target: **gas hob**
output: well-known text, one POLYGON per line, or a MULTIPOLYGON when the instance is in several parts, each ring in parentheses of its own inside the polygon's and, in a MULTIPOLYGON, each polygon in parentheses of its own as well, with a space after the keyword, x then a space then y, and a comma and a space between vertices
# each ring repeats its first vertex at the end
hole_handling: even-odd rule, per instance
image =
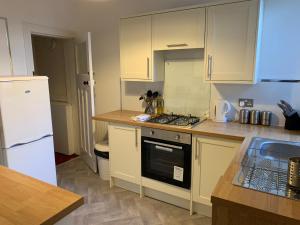
POLYGON ((191 116, 190 114, 189 116, 170 114, 163 114, 153 118, 146 122, 162 124, 187 127, 188 126, 194 126, 199 123, 201 122, 201 121, 200 117, 191 116))

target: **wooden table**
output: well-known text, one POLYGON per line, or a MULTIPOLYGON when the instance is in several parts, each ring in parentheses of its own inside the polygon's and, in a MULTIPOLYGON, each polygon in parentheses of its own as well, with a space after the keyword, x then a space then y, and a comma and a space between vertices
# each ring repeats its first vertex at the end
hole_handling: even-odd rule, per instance
POLYGON ((84 201, 83 197, 63 189, 43 182, 17 172, 2 166, 0 166, 0 225, 48 225, 55 223, 80 206, 83 205, 84 201))

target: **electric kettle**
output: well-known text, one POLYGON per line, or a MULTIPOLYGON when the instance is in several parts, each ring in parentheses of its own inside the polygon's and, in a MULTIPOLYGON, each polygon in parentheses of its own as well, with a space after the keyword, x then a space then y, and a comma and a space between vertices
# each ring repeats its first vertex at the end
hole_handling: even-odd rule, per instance
POLYGON ((229 114, 231 110, 231 105, 228 101, 219 99, 215 103, 215 117, 214 121, 217 122, 227 122, 228 120, 229 114))

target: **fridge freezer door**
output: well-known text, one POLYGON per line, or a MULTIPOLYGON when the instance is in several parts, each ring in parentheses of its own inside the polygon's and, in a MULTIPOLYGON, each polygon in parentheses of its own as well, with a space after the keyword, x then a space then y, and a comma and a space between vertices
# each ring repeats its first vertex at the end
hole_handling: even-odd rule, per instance
POLYGON ((13 148, 1 150, 3 159, 1 160, 3 164, 9 168, 43 181, 57 186, 56 171, 53 142, 53 136, 49 136, 36 141, 26 144, 13 147, 13 148))
POLYGON ((20 80, 8 81, 0 82, 0 126, 1 134, 0 148, 9 148, 17 144, 27 143, 32 141, 37 140, 46 135, 52 135, 52 128, 50 104, 48 84, 48 79, 42 78, 44 79, 20 80))

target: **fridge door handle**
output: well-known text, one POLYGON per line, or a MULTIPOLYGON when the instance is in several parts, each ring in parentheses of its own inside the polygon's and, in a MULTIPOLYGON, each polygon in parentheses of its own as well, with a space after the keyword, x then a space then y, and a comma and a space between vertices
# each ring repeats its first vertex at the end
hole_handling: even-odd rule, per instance
POLYGON ((11 148, 19 146, 28 144, 39 141, 43 139, 48 137, 52 137, 54 135, 50 134, 46 134, 48 135, 45 135, 39 138, 32 141, 24 142, 17 143, 13 145, 8 147, 9 148, 11 148))

